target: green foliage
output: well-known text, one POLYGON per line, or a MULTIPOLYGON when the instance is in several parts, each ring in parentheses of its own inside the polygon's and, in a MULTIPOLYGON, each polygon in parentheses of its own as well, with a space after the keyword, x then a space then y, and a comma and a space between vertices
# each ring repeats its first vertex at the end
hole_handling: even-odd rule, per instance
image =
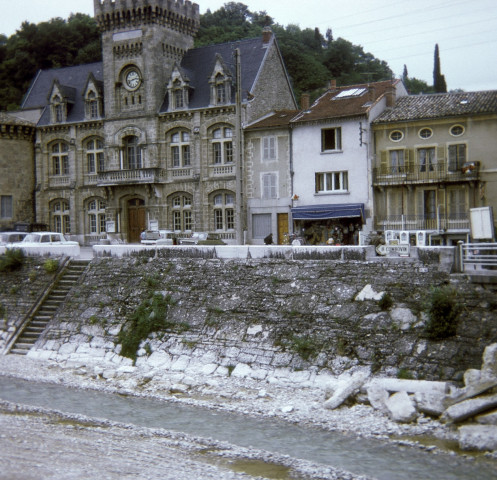
POLYGON ((425 327, 425 333, 428 338, 436 340, 447 338, 456 334, 457 326, 457 318, 461 310, 461 306, 457 301, 457 294, 451 287, 441 287, 432 289, 428 302, 428 307, 427 307, 429 319, 425 327))
POLYGON ((141 342, 146 339, 152 332, 163 332, 169 329, 180 333, 185 331, 190 327, 185 323, 175 323, 167 320, 168 307, 174 303, 170 295, 164 296, 158 293, 151 293, 141 305, 131 314, 126 328, 122 328, 118 335, 118 341, 122 346, 121 355, 135 360, 141 342))
POLYGON ((4 255, 0 256, 0 272, 7 272, 16 270, 21 268, 25 260, 25 256, 24 252, 20 249, 7 249, 4 255))
POLYGON ((406 380, 410 379, 414 379, 414 377, 413 375, 408 369, 404 368, 400 368, 397 373, 397 378, 402 379, 406 379, 406 380))
POLYGON ((1 302, 0 304, 0 319, 4 319, 6 315, 6 308, 1 302))
POLYGON ((292 335, 289 340, 290 341, 289 345, 290 349, 296 353, 304 360, 308 360, 312 357, 314 357, 318 354, 321 347, 318 343, 313 337, 307 336, 302 336, 292 335))
POLYGON ((55 273, 58 270, 59 266, 59 261, 55 259, 47 259, 44 263, 43 267, 46 273, 51 274, 55 273))
POLYGON ((379 307, 384 311, 388 310, 392 307, 393 303, 393 299, 391 297, 388 293, 384 293, 378 303, 379 307))
POLYGON ((82 14, 70 15, 68 20, 57 18, 37 24, 24 22, 14 35, 8 38, 0 36, 0 101, 0 110, 17 109, 23 96, 39 69, 57 68, 99 61, 101 57, 100 37, 96 23, 92 17, 82 14))

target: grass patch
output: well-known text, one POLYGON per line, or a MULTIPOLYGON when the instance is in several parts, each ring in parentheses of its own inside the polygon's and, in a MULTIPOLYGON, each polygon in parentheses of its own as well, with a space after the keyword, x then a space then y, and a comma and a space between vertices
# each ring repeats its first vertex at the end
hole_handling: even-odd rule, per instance
POLYGON ((23 266, 25 260, 25 256, 24 252, 20 249, 7 249, 4 255, 0 256, 0 272, 10 272, 19 269, 23 266))
POLYGON ((47 274, 52 274, 56 272, 58 270, 59 266, 59 261, 55 259, 48 259, 44 262, 43 267, 44 269, 47 274))

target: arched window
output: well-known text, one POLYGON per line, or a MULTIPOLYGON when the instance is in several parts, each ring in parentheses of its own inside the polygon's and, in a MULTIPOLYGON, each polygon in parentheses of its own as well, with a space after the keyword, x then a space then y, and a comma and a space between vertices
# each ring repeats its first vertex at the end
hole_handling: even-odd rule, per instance
POLYGON ((69 149, 67 143, 63 142, 57 142, 51 145, 51 153, 52 175, 69 175, 69 160, 68 151, 69 149))
POLYGON ((213 130, 212 141, 213 163, 216 165, 233 163, 233 150, 232 133, 232 129, 228 127, 224 127, 213 130))
POLYGON ((186 131, 179 131, 171 134, 171 151, 172 167, 175 168, 187 167, 191 166, 190 151, 190 133, 186 131))
POLYGON ((65 234, 70 233, 70 215, 69 202, 65 200, 57 200, 52 203, 51 214, 51 222, 53 231, 65 234))
POLYGON ((106 219, 105 212, 106 204, 104 200, 97 198, 90 200, 87 204, 88 228, 89 233, 94 234, 98 234, 105 233, 106 229, 106 219))
POLYGON ((103 151, 104 145, 102 140, 98 138, 87 140, 86 147, 87 171, 88 174, 94 174, 98 172, 102 172, 104 169, 104 153, 103 151))
POLYGON ((172 197, 172 211, 173 229, 176 231, 192 231, 193 229, 192 198, 190 195, 182 194, 178 194, 172 197))
POLYGON ((130 169, 130 170, 142 168, 142 152, 141 148, 138 143, 138 137, 134 136, 128 136, 123 139, 123 148, 122 152, 123 156, 122 160, 123 160, 122 164, 124 169, 130 169))
POLYGON ((215 231, 223 231, 234 230, 235 226, 234 194, 230 192, 216 194, 213 198, 214 224, 215 231))

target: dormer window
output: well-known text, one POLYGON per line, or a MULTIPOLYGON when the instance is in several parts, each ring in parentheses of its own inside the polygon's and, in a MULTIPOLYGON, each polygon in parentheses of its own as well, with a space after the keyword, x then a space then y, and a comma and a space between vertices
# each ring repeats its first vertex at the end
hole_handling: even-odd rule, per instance
POLYGON ((100 118, 101 114, 100 101, 97 95, 94 91, 89 91, 87 95, 85 103, 86 105, 86 117, 89 119, 95 119, 100 118))
POLYGON ((185 104, 184 99, 184 89, 183 89, 180 81, 176 80, 173 84, 174 109, 179 109, 184 108, 185 104))
POLYGON ((211 87, 212 95, 212 104, 217 105, 224 105, 228 103, 230 99, 231 85, 230 79, 219 72, 215 77, 211 87))
POLYGON ((63 102, 60 96, 57 95, 52 98, 52 117, 53 123, 61 123, 65 121, 67 116, 67 103, 63 102))

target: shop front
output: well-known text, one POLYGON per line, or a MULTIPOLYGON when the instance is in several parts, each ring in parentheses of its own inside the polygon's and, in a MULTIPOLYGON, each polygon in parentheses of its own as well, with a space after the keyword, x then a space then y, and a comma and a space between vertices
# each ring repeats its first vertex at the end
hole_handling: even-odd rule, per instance
POLYGON ((365 217, 364 212, 364 204, 360 203, 354 204, 335 204, 313 205, 293 207, 291 210, 296 241, 301 244, 314 245, 359 245, 359 233, 363 227, 365 217))

